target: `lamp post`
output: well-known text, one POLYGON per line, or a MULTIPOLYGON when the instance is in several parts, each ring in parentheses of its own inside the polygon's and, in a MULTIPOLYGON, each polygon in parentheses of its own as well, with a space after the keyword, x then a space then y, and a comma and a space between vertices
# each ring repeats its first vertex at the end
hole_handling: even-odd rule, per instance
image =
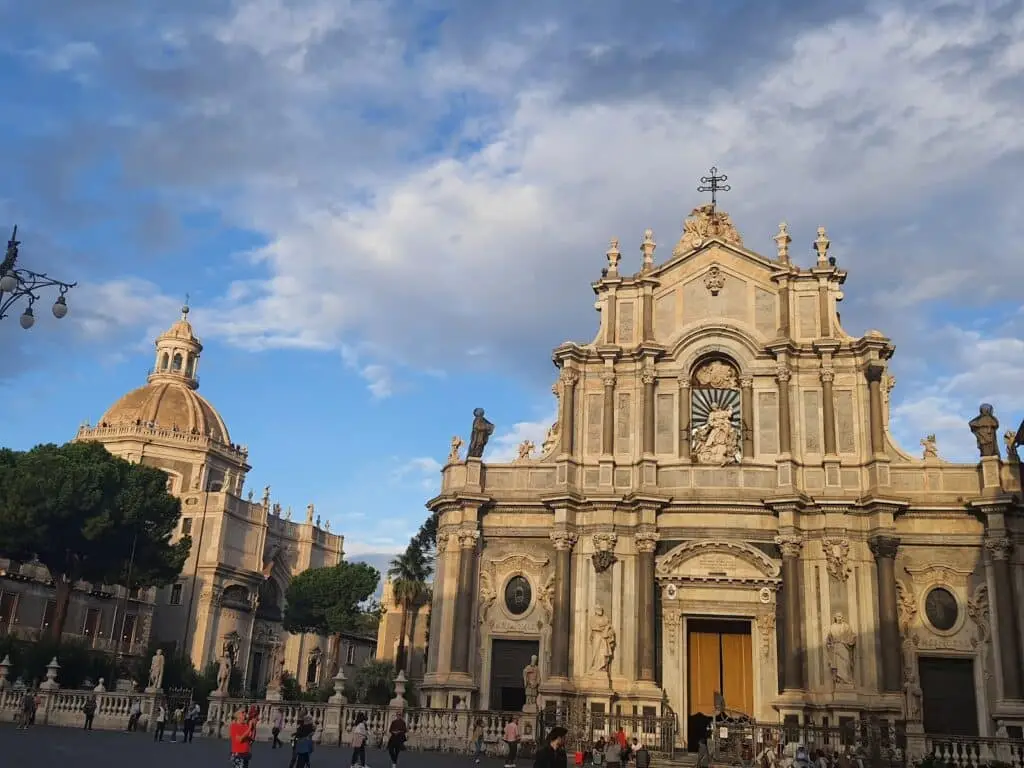
POLYGON ((18 249, 20 243, 17 239, 17 226, 15 226, 7 247, 5 256, 0 266, 0 319, 5 318, 10 308, 22 297, 27 297, 28 305, 20 317, 20 325, 27 330, 34 326, 35 318, 32 305, 39 299, 38 291, 48 288, 57 288, 60 294, 52 307, 53 315, 58 319, 65 317, 68 311, 65 294, 78 283, 65 283, 50 277, 45 274, 17 267, 18 249))

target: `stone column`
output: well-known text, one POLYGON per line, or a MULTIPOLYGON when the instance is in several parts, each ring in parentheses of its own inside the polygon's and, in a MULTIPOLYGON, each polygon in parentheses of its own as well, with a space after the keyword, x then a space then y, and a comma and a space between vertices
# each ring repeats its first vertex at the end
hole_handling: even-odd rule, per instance
POLYGON ((741 398, 741 425, 742 447, 742 456, 749 459, 754 458, 754 423, 753 400, 753 377, 746 376, 740 378, 741 398))
POLYGON ((642 374, 641 379, 643 386, 643 454, 648 455, 653 455, 655 451, 655 375, 653 369, 645 369, 642 374))
POLYGON ((635 537, 637 552, 637 601, 639 614, 638 619, 637 646, 637 680, 643 682, 655 683, 655 662, 656 656, 655 637, 655 549, 659 536, 654 532, 639 532, 635 537))
POLYGON ((603 429, 602 436, 602 453, 606 455, 612 455, 614 451, 615 418, 615 388, 616 378, 614 372, 608 371, 603 375, 604 392, 602 425, 603 429))
POLYGON ((678 454, 680 458, 690 459, 690 438, 691 396, 690 381, 688 375, 679 375, 678 380, 679 394, 678 427, 679 431, 678 454))
POLYGON ((885 369, 884 365, 877 363, 870 363, 866 369, 866 377, 868 381, 869 393, 869 414, 870 434, 872 451, 875 455, 885 453, 884 438, 883 404, 882 397, 881 384, 885 369))
POLYGON ((457 532, 459 547, 459 580, 455 614, 453 618, 454 628, 451 668, 453 672, 470 673, 471 632, 473 625, 473 608, 476 579, 476 548, 479 532, 475 530, 457 532))
POLYGON ((791 375, 789 368, 784 365, 779 365, 776 374, 778 388, 779 404, 778 410, 779 418, 779 448, 780 454, 792 454, 789 382, 791 375))
POLYGON ((901 643, 898 619, 895 559, 900 540, 896 536, 878 535, 871 538, 868 543, 876 561, 881 661, 881 682, 883 691, 897 693, 902 690, 902 674, 901 643))
POLYGON ((820 373, 820 379, 822 383, 822 404, 824 428, 825 455, 837 455, 837 449, 835 409, 833 387, 834 371, 824 368, 820 373))
POLYGON ((802 659, 803 655, 802 614, 800 595, 800 551, 803 539, 797 535, 781 535, 774 538, 781 551, 783 563, 782 571, 783 583, 783 603, 785 655, 783 662, 783 690, 800 690, 804 688, 802 659))
POLYGON ((555 531, 550 534, 555 550, 555 590, 552 620, 552 650, 550 676, 560 678, 569 678, 570 638, 572 615, 572 551, 577 539, 577 534, 564 531, 555 531))
POLYGON ((433 590, 429 623, 429 636, 431 640, 428 647, 427 674, 437 673, 440 646, 439 635, 443 613, 444 595, 441 586, 444 582, 445 573, 445 554, 449 537, 447 533, 439 532, 436 538, 436 555, 435 559, 436 567, 434 584, 436 588, 433 590))
POLYGON ((1004 535, 990 538, 985 541, 989 556, 989 566, 992 570, 992 581, 995 592, 995 603, 1000 660, 1000 668, 1003 686, 1003 699, 1020 699, 1022 693, 1020 643, 1017 629, 1013 578, 1010 566, 1010 560, 1014 548, 1012 539, 1004 535))
POLYGON ((560 400, 560 408, 561 412, 559 417, 560 429, 561 453, 571 455, 574 450, 575 422, 575 386, 580 375, 574 370, 569 368, 563 368, 560 377, 562 388, 562 394, 560 400))

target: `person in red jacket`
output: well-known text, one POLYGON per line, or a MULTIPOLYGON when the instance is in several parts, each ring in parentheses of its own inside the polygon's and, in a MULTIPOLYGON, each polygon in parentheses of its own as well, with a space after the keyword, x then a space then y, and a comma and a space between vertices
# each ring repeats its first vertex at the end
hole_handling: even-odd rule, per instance
POLYGON ((233 768, 248 768, 251 757, 251 746, 255 738, 255 721, 250 721, 245 710, 238 710, 234 721, 231 725, 229 731, 233 768))

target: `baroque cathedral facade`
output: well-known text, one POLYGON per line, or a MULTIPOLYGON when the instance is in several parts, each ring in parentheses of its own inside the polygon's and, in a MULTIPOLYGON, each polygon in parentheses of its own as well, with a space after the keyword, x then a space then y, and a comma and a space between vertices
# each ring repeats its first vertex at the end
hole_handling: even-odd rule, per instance
POLYGON ((1024 724, 1021 671, 1022 628, 1015 611, 1024 586, 1019 550, 1020 483, 1014 450, 1003 460, 991 412, 971 421, 982 453, 979 463, 957 464, 939 458, 933 438, 922 440, 923 456, 911 455, 895 444, 888 427, 893 342, 877 329, 854 337, 842 327, 837 309, 847 274, 831 256, 825 228, 818 229, 812 266, 791 261, 789 229, 780 224, 773 255, 749 249, 727 214, 712 204, 694 209, 669 257, 658 264, 651 230, 641 238, 639 272, 626 273, 617 241, 612 241, 601 278, 593 283, 601 325, 590 343, 564 343, 554 350, 558 418, 539 452, 526 443, 512 463, 461 457, 457 437, 443 471, 440 494, 427 505, 439 518, 438 553, 423 693, 430 705, 520 710, 525 700, 522 668, 539 656, 541 705, 583 699, 589 711, 652 716, 675 712, 680 742, 692 741, 718 709, 759 721, 828 724, 874 716, 931 732, 989 735, 1024 724))

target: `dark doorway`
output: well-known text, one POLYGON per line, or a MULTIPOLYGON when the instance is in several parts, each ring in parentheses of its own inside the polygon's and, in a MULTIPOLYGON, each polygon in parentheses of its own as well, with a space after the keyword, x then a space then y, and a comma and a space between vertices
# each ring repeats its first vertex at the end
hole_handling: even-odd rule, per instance
POLYGON ((925 733, 975 737, 979 735, 973 660, 960 658, 936 657, 919 657, 918 663, 922 695, 923 725, 925 733))
POLYGON ((687 689, 688 693, 687 742, 689 750, 696 751, 699 743, 707 738, 709 724, 723 703, 727 714, 733 717, 750 717, 753 713, 753 659, 751 625, 749 620, 701 619, 687 619, 687 689))
POLYGON ((534 640, 520 640, 494 639, 492 644, 489 709, 516 712, 522 710, 526 700, 523 679, 523 669, 530 663, 532 655, 539 655, 539 642, 534 640))

